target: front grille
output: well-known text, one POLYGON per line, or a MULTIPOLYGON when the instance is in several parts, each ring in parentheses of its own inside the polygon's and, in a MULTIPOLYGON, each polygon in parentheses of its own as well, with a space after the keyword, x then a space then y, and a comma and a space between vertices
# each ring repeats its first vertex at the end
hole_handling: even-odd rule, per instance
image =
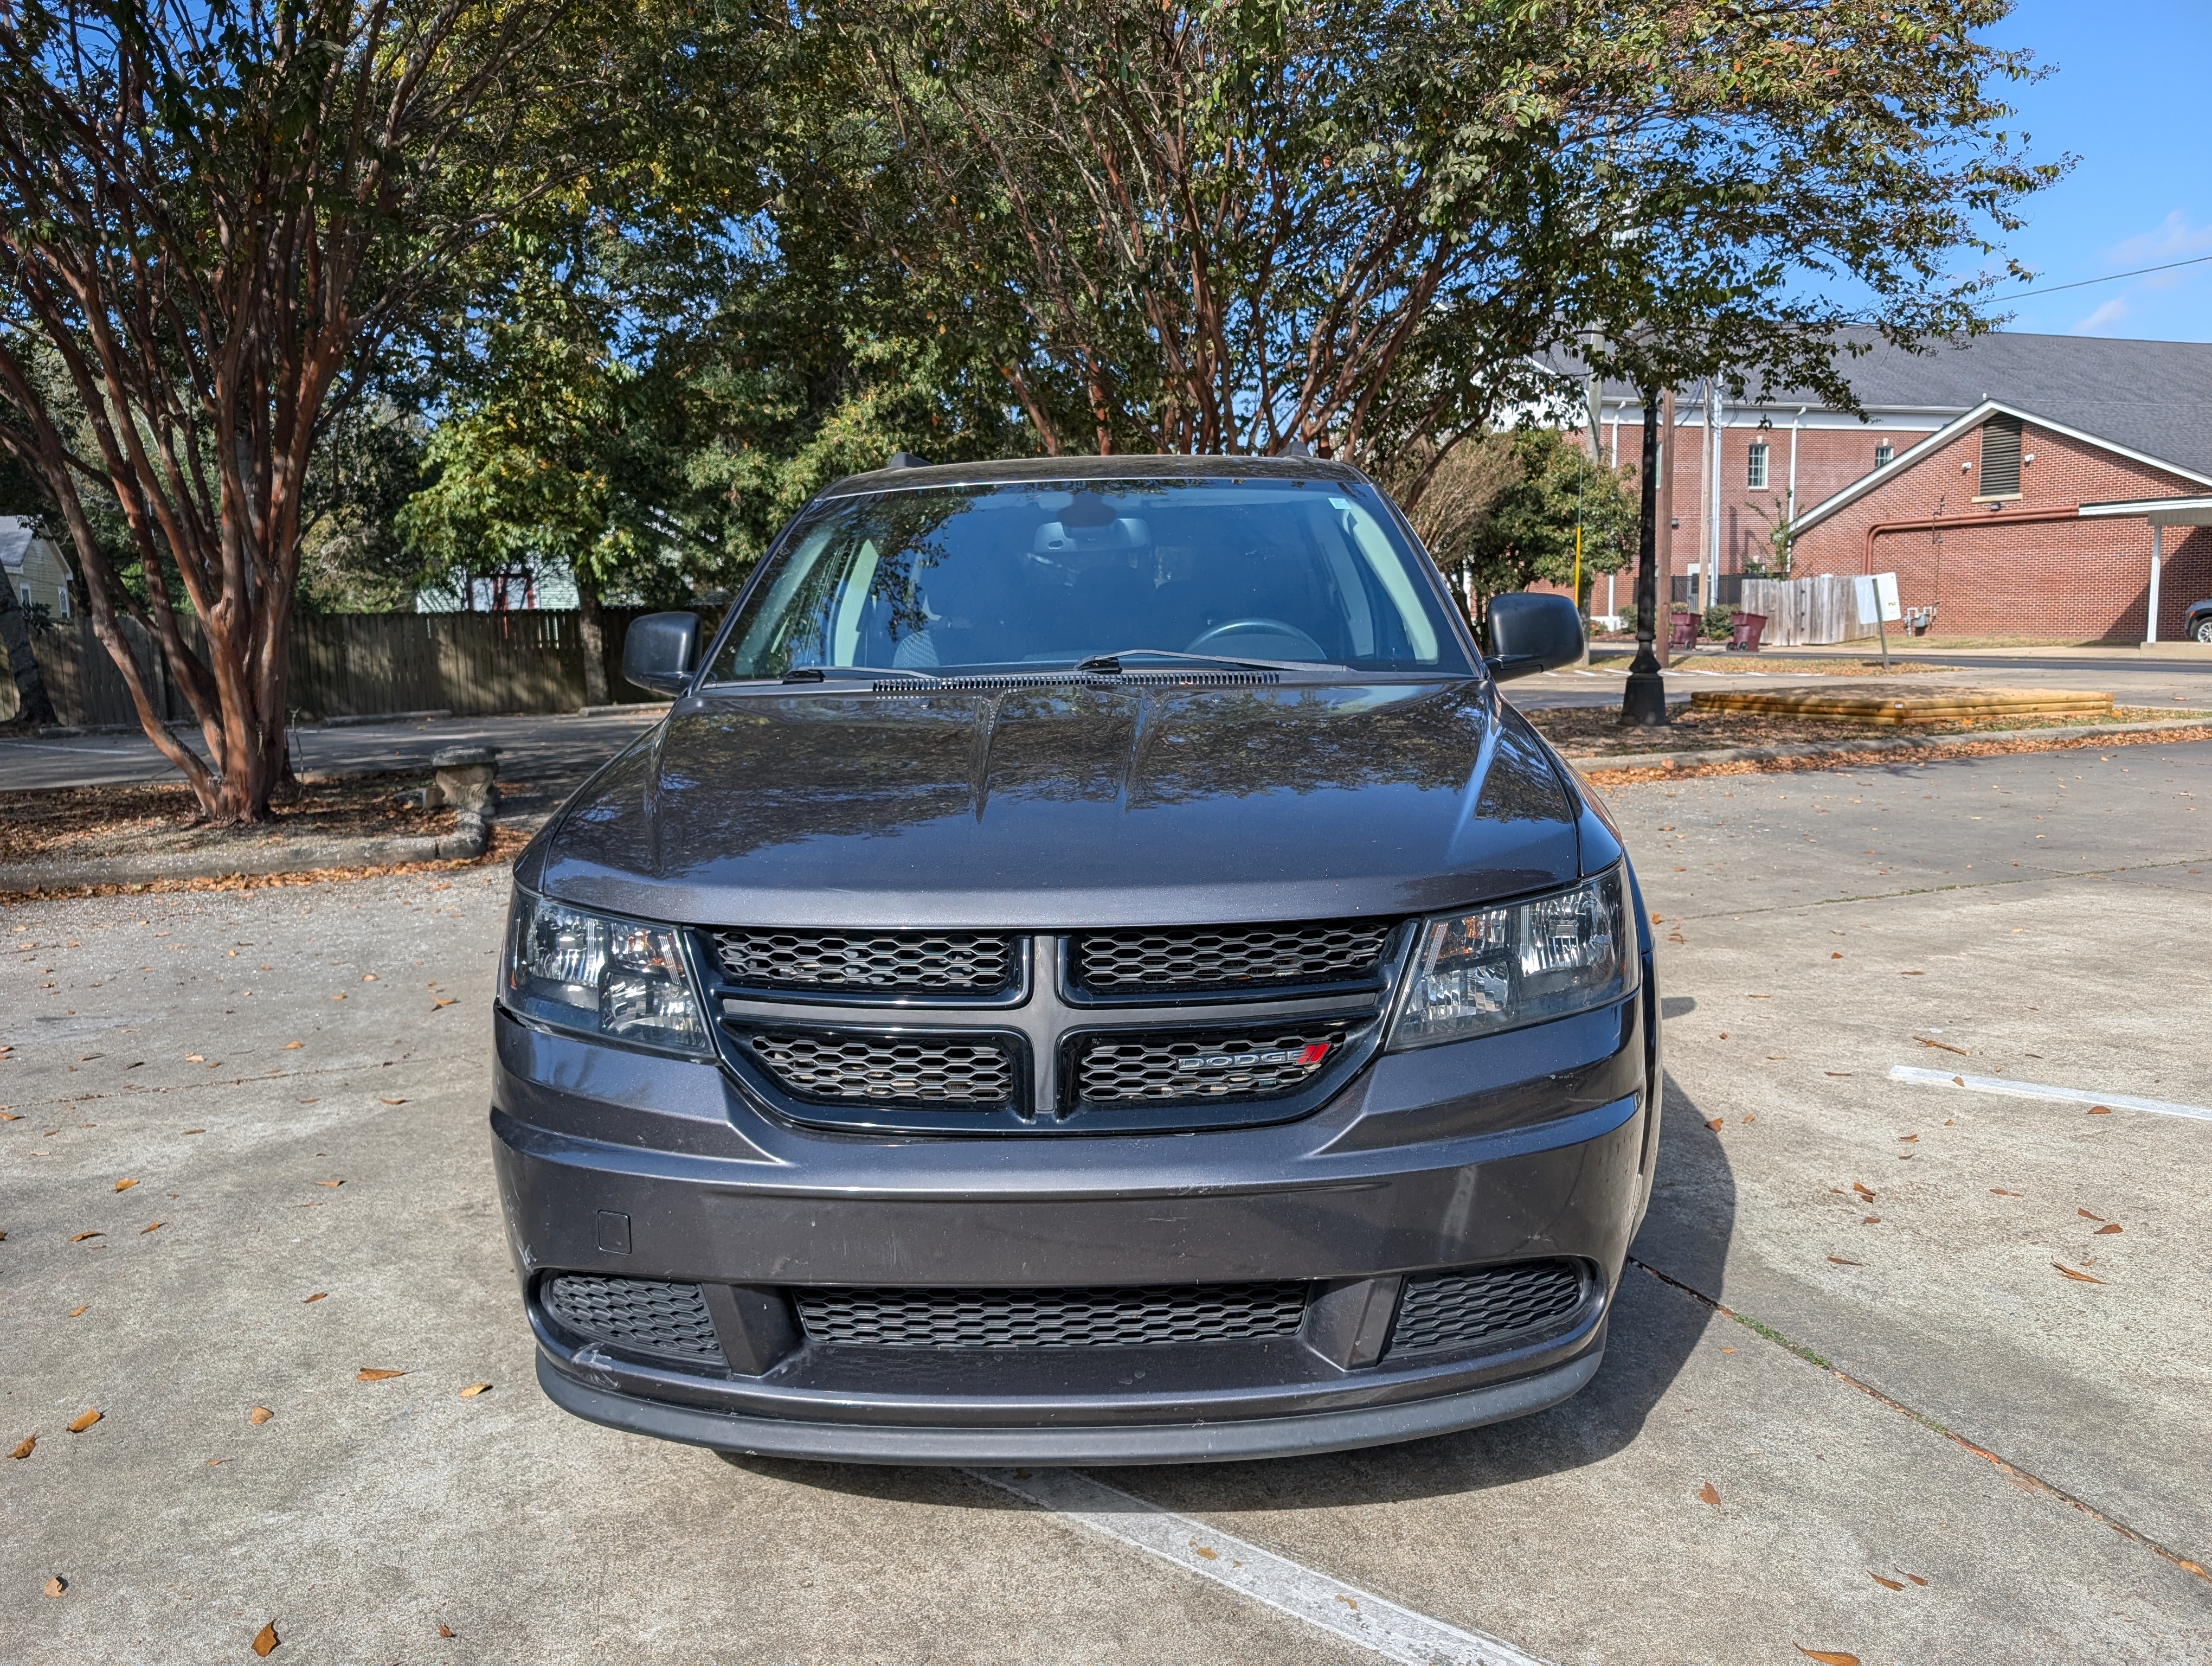
POLYGON ((726 975, 738 984, 808 990, 864 991, 875 994, 994 994, 1010 988, 1014 979, 1014 940, 1006 934, 968 932, 844 933, 745 929, 719 932, 714 936, 716 957, 726 975))
POLYGON ((1469 1347, 1547 1327, 1571 1314, 1584 1298, 1584 1279, 1577 1264, 1563 1259, 1412 1275, 1406 1280, 1384 1358, 1469 1347))
POLYGON ((1302 1322, 1308 1286, 1297 1281, 1217 1286, 1029 1289, 797 1289, 793 1292, 807 1337, 816 1342, 912 1348, 1069 1348, 1241 1340, 1292 1335, 1302 1322))
POLYGON ((1084 933, 1074 940, 1070 964, 1075 983, 1097 994, 1168 992, 1349 981, 1375 973, 1393 925, 1389 921, 1351 921, 1307 924, 1167 928, 1084 933))
POLYGON ((1079 1098, 1084 1103, 1257 1097, 1289 1091, 1315 1076, 1342 1043, 1346 1027, 1340 1023, 1232 1032, 1158 1032, 1107 1034, 1087 1037, 1080 1043, 1076 1070, 1079 1098))
POLYGON ((724 1363, 725 1357, 698 1285, 564 1274, 547 1280, 541 1288, 541 1302, 549 1313, 570 1329, 602 1342, 635 1352, 724 1363))
POLYGON ((1014 1079, 1013 1056, 1007 1043, 998 1038, 946 1033, 898 1037, 836 1033, 765 1031, 745 1038, 751 1053, 787 1092, 803 1099, 958 1105, 1002 1104, 1012 1097, 1014 1079))

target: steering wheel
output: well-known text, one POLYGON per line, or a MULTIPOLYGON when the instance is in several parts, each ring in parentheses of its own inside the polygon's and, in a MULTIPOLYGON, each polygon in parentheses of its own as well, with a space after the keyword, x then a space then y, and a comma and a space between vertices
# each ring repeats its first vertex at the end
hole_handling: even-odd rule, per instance
POLYGON ((1239 639, 1273 637, 1291 644, 1294 649, 1310 650, 1310 654, 1294 651, 1288 654, 1271 652, 1261 657, 1294 659, 1310 657, 1318 661, 1328 658, 1327 651, 1313 637, 1291 623, 1274 618, 1255 617, 1227 621, 1206 630, 1186 645, 1185 653, 1220 653, 1234 656, 1242 647, 1248 653, 1254 650, 1239 639))

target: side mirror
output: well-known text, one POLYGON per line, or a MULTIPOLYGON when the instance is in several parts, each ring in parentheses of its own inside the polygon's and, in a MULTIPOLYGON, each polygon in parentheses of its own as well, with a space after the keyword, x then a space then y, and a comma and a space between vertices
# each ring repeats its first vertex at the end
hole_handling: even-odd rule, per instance
POLYGON ((1495 679, 1502 681, 1550 671, 1577 661, 1586 648, 1580 613, 1573 602, 1565 597, 1542 593, 1515 593, 1492 597, 1486 608, 1491 649, 1485 666, 1495 679))
POLYGON ((700 638, 699 617, 690 611, 647 614, 632 621, 625 634, 623 648, 623 673, 626 681, 653 692, 672 696, 682 694, 690 678, 700 638))

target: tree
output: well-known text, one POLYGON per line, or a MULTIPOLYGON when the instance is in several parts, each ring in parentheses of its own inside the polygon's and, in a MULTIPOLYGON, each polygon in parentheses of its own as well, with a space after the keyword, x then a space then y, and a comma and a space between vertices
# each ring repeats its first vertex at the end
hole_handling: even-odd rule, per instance
POLYGON ((1046 0, 1046 3, 894 2, 831 13, 851 97, 875 112, 882 174, 908 188, 878 192, 867 234, 897 260, 927 301, 982 342, 1044 451, 1277 452, 1296 442, 1356 458, 1387 458, 1426 436, 1480 431, 1502 405, 1535 389, 1530 357, 1553 329, 1565 190, 1544 124, 1523 113, 1524 69, 1551 27, 1531 9, 1353 0, 1317 5, 1260 0, 1046 0))
POLYGON ((568 0, 318 0, 271 6, 252 0, 19 0, 0 16, 0 393, 12 410, 0 440, 41 481, 73 547, 96 635, 117 665, 149 737, 190 781, 204 815, 223 822, 261 819, 283 773, 289 648, 308 478, 319 441, 398 338, 453 301, 459 264, 488 234, 574 181, 590 99, 605 90, 605 54, 619 33, 568 0), (117 623, 118 608, 147 624, 198 722, 210 762, 171 736, 117 623), (94 520, 103 497, 122 517, 143 584, 129 588, 94 520))

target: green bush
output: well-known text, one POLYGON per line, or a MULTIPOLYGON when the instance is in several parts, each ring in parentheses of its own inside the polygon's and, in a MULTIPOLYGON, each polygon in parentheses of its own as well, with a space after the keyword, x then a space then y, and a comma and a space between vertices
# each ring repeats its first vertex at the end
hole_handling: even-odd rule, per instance
POLYGON ((1708 641, 1727 641, 1732 636, 1732 620, 1734 610, 1719 605, 1705 609, 1702 622, 1702 635, 1708 641))

